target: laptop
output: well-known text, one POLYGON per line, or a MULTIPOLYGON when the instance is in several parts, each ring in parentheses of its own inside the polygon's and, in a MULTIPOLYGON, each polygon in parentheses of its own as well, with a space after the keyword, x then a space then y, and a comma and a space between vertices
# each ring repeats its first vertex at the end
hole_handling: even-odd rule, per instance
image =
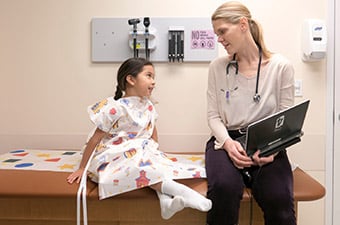
POLYGON ((245 135, 237 139, 243 146, 249 156, 252 156, 257 150, 261 150, 259 156, 262 157, 268 156, 286 148, 299 142, 300 142, 303 135, 302 129, 306 114, 309 104, 310 100, 305 100, 305 101, 257 121, 252 123, 247 127, 247 131, 245 135))

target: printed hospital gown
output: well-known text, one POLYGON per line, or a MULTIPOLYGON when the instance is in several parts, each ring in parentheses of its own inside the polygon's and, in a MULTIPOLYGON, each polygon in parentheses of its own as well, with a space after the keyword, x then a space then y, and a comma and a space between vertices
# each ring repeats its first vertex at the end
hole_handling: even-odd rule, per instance
POLYGON ((89 171, 89 175, 92 180, 98 183, 99 191, 99 198, 104 199, 118 194, 152 185, 161 181, 165 178, 177 179, 206 177, 203 157, 198 160, 186 160, 191 163, 185 163, 177 157, 186 157, 177 155, 173 157, 158 150, 158 144, 151 138, 157 117, 157 113, 151 101, 147 98, 133 97, 128 97, 122 98, 116 101, 112 96, 88 108, 89 115, 96 127, 107 133, 95 150, 95 154, 90 164, 89 171))

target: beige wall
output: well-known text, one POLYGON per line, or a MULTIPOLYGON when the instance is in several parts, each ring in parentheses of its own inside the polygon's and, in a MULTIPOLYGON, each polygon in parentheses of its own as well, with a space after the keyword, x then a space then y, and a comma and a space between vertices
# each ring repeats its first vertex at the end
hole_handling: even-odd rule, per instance
MULTIPOLYGON (((115 75, 118 65, 110 63, 90 63, 90 22, 93 17, 142 17, 146 16, 155 17, 209 17, 215 8, 224 1, 212 0, 197 1, 191 0, 173 0, 169 1, 149 0, 139 1, 111 0, 0 0, 0 100, 1 104, 0 131, 0 153, 15 148, 80 148, 92 126, 89 121, 86 111, 86 107, 98 100, 112 94, 114 90, 115 75)), ((327 0, 280 0, 276 1, 256 0, 242 1, 249 6, 254 18, 261 22, 268 47, 273 51, 282 53, 293 62, 297 78, 303 81, 303 97, 296 98, 296 103, 308 97, 311 102, 305 125, 303 141, 289 150, 292 161, 324 184, 325 162, 326 61, 307 63, 301 61, 301 48, 300 33, 303 20, 309 18, 327 19, 327 0)), ((157 109, 160 115, 158 126, 161 148, 165 151, 203 151, 209 132, 206 122, 205 97, 208 63, 177 64, 157 63, 156 68, 156 76, 157 88, 153 95, 159 102, 157 109)), ((317 225, 324 224, 324 200, 299 204, 299 225, 317 225)), ((219 54, 225 54, 222 49, 219 54)))

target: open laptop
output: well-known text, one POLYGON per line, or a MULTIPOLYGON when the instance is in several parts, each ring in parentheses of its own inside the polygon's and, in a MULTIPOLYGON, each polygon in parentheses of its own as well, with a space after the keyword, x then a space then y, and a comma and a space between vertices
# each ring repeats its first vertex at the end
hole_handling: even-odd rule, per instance
POLYGON ((246 134, 237 140, 241 143, 249 156, 252 156, 257 150, 261 150, 260 151, 259 157, 268 156, 286 148, 292 145, 301 141, 301 137, 303 133, 302 129, 305 118, 306 113, 309 105, 310 100, 305 100, 305 101, 286 109, 271 115, 260 120, 252 123, 248 126, 246 134))

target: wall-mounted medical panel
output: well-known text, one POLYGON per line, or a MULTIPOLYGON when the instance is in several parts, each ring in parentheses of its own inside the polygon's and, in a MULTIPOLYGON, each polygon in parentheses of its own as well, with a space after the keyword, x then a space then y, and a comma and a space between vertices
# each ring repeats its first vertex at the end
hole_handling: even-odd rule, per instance
POLYGON ((139 57, 145 57, 145 45, 150 53, 149 59, 154 62, 208 62, 215 58, 218 54, 217 41, 212 28, 210 18, 155 18, 149 17, 150 23, 147 30, 147 36, 145 30, 145 26, 143 23, 143 18, 136 18, 138 22, 134 28, 128 21, 132 18, 93 18, 91 22, 92 62, 121 62, 130 57, 135 57, 136 52, 139 57), (146 36, 148 44, 146 45, 146 36))

